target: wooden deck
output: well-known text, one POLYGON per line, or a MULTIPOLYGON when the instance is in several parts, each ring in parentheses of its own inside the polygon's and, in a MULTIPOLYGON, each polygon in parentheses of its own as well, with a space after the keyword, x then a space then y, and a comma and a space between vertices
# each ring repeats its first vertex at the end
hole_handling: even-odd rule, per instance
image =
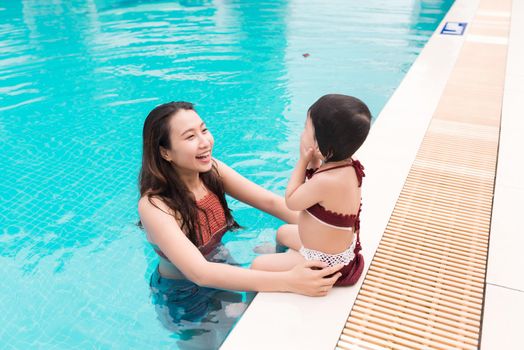
POLYGON ((464 44, 399 197, 394 210, 337 345, 337 349, 428 349, 477 349, 480 343, 481 321, 484 296, 491 214, 497 162, 498 146, 511 8, 511 1, 481 0, 474 19, 468 25, 464 44))

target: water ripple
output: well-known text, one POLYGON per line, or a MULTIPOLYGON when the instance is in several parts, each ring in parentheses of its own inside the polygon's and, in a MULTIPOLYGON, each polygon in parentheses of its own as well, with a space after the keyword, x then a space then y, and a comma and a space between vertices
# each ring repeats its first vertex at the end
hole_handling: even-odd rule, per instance
MULTIPOLYGON (((0 289, 2 336, 2 343, 13 348, 58 347, 63 348, 99 348, 120 339, 122 348, 173 347, 176 335, 161 329, 149 303, 147 279, 157 259, 136 225, 137 177, 141 159, 141 131, 145 116, 156 105, 167 100, 192 100, 215 137, 214 155, 237 169, 243 176, 281 195, 297 156, 299 136, 308 106, 324 93, 337 92, 355 95, 367 102, 375 116, 380 111, 451 4, 451 0, 372 0, 368 1, 324 0, 201 1, 107 0, 34 1, 12 0, 0 4, 0 171, 0 273, 13 279, 0 289), (39 329, 30 329, 27 324, 39 324, 39 329)), ((247 265, 255 257, 252 247, 271 240, 280 221, 231 199, 236 219, 248 229, 225 235, 224 240, 237 261, 247 265)))

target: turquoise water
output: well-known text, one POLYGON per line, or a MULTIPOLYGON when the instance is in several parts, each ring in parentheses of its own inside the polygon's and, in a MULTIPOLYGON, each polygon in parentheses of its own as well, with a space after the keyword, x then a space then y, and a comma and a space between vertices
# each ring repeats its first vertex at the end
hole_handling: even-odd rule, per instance
MULTIPOLYGON (((192 100, 216 138, 214 154, 250 179, 281 195, 296 157, 298 140, 308 106, 324 93, 335 92, 355 95, 367 103, 376 117, 453 1, 349 1, 345 0, 321 1, 177 1, 42 0, 24 1, 13 0, 0 2, 0 173, 0 273, 0 342, 3 348, 73 349, 100 348, 176 348, 177 335, 162 325, 151 301, 148 282, 157 258, 136 226, 137 176, 140 163, 142 123, 150 109, 160 103, 173 100, 192 100)), ((256 255, 252 248, 271 241, 280 221, 234 201, 230 201, 235 216, 245 230, 227 234, 223 241, 236 261, 247 267, 256 255)))

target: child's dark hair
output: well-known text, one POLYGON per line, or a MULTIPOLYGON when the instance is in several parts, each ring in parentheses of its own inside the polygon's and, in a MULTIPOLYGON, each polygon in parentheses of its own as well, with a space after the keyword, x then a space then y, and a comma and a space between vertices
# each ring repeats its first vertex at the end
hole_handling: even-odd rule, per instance
POLYGON ((309 113, 314 129, 315 135, 320 151, 325 158, 325 162, 333 162, 343 160, 352 156, 364 142, 369 132, 371 121, 371 114, 367 106, 360 100, 354 97, 340 94, 329 94, 321 97, 309 108, 309 113))

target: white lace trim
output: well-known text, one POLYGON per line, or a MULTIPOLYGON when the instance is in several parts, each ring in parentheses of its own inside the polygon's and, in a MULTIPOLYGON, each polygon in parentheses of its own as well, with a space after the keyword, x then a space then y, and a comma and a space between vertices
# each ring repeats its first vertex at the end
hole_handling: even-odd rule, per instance
POLYGON ((324 262, 331 266, 339 264, 347 265, 354 259, 355 255, 354 253, 355 241, 354 241, 349 248, 342 252, 334 255, 311 249, 306 248, 302 246, 299 251, 302 256, 307 260, 316 260, 324 262))

